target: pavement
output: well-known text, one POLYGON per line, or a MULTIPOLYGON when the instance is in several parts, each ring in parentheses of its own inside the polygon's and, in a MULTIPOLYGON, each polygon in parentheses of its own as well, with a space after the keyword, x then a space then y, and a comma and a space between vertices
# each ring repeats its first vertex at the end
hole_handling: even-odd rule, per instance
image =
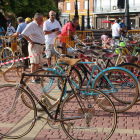
MULTIPOLYGON (((118 115, 117 122, 117 127, 114 133, 110 139, 111 140, 140 140, 140 102, 137 102, 132 108, 127 111, 123 113, 119 113, 118 115)), ((23 137, 18 139, 19 140, 65 140, 69 139, 65 134, 62 129, 53 129, 47 124, 45 120, 38 120, 37 122, 31 131, 27 135, 23 137)), ((33 111, 30 110, 26 108, 27 109, 22 108, 23 111, 22 111, 20 116, 18 116, 14 117, 11 121, 10 120, 8 125, 11 132, 14 127, 18 127, 16 128, 17 130, 19 126, 26 125, 24 124, 25 123, 21 124, 21 120, 23 122, 24 119, 28 119, 33 115, 33 111)), ((8 74, 8 77, 12 79, 15 79, 16 83, 18 83, 20 79, 16 76, 14 72, 12 72, 8 74)), ((10 97, 10 95, 6 95, 6 93, 7 92, 3 91, 4 94, 2 95, 0 101, 0 105, 3 101, 6 104, 6 101, 1 100, 4 95, 8 97, 12 98, 12 93, 10 97)), ((34 91, 39 93, 37 86, 34 84, 30 84, 30 85, 34 91)), ((4 130, 3 126, 5 121, 0 119, 0 131, 2 131, 4 130)), ((38 111, 38 116, 42 116, 46 118, 47 118, 47 116, 44 111, 40 111, 39 113, 38 111)), ((2 78, 1 74, 0 77, 0 85, 7 84, 2 78)), ((57 88, 54 88, 54 95, 59 95, 57 94, 56 94, 58 90, 57 88)), ((5 138, 0 138, 3 140, 5 140, 5 138)), ((27 70, 27 73, 29 73, 29 70, 27 70)), ((7 98, 8 101, 7 102, 11 100, 7 98)), ((1 113, 3 110, 4 109, 1 109, 1 113)))

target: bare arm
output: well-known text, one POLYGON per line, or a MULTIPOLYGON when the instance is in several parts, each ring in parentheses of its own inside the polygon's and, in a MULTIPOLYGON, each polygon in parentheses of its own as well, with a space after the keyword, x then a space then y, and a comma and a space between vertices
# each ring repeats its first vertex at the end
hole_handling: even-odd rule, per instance
POLYGON ((53 30, 49 31, 44 31, 44 35, 51 34, 51 33, 59 31, 59 28, 55 28, 53 32, 53 30))
POLYGON ((74 38, 74 34, 71 33, 71 30, 68 30, 67 32, 68 36, 69 36, 73 39, 74 38))
POLYGON ((35 47, 34 46, 33 41, 27 36, 23 34, 22 35, 28 42, 29 40, 30 45, 31 43, 31 48, 35 47))
POLYGON ((12 35, 19 36, 20 33, 18 32, 17 32, 12 35))

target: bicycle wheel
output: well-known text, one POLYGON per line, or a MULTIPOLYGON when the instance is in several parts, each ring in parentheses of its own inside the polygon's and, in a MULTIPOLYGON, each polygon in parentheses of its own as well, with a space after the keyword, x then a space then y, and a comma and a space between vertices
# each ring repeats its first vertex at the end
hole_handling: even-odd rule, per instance
POLYGON ((67 98, 63 101, 60 112, 60 120, 62 119, 66 119, 67 120, 61 121, 61 126, 64 131, 69 138, 73 140, 77 140, 75 139, 82 140, 94 140, 105 140, 109 139, 112 135, 116 127, 117 119, 116 111, 114 106, 111 100, 106 95, 99 91, 94 89, 81 89, 76 95, 74 98, 70 99, 68 98, 72 95, 67 96, 67 98), (102 103, 102 106, 109 106, 113 113, 109 112, 106 111, 99 107, 102 103), (99 95, 97 100, 95 101, 93 97, 93 94, 97 94, 99 95), (86 94, 82 94, 83 91, 86 94), (68 119, 65 118, 70 118, 68 119))
MULTIPOLYGON (((29 88, 33 91, 36 96, 40 100, 42 99, 42 95, 43 95, 47 96, 49 101, 53 104, 55 104, 56 100, 59 100, 60 96, 62 93, 63 92, 59 89, 57 81, 58 81, 59 78, 59 83, 60 81, 63 86, 63 79, 60 77, 37 77, 35 78, 40 78, 40 81, 38 81, 38 84, 34 83, 32 83, 32 76, 29 76, 29 77, 24 80, 26 81, 24 81, 29 88)), ((59 75, 57 74, 56 74, 52 71, 42 69, 37 71, 31 74, 44 75, 59 75)), ((29 102, 24 99, 24 95, 21 97, 23 98, 23 102, 30 108, 32 109, 32 107, 29 102)), ((41 106, 39 105, 37 101, 35 101, 36 107, 38 111, 42 111, 43 110, 41 106)))
MULTIPOLYGON (((137 78, 140 84, 140 66, 137 65, 132 63, 123 63, 117 66, 125 68, 131 71, 137 78)), ((140 101, 140 97, 138 97, 137 102, 140 101)))
POLYGON ((35 118, 37 115, 35 104, 32 98, 29 94, 29 93, 24 90, 20 89, 17 91, 22 91, 22 96, 23 94, 25 99, 29 101, 31 105, 32 103, 33 108, 32 112, 30 108, 29 108, 23 103, 20 92, 18 92, 20 94, 17 94, 17 93, 16 85, 9 84, 7 85, 1 85, 0 88, 0 111, 1 109, 0 114, 0 139, 3 137, 10 139, 16 139, 24 136, 30 132, 34 126, 35 120, 36 122, 35 118))
MULTIPOLYGON (((1 53, 2 63, 14 60, 14 54, 12 50, 10 49, 12 48, 7 47, 3 49, 1 53)), ((7 67, 8 67, 8 68, 13 66, 14 62, 10 63, 4 65, 7 67)))
MULTIPOLYGON (((118 67, 119 68, 115 67, 117 68, 113 68, 110 70, 106 70, 104 73, 104 75, 102 74, 98 75, 94 82, 92 86, 97 89, 108 95, 114 104, 116 109, 117 113, 122 112, 123 112, 129 109, 133 106, 137 99, 138 95, 138 85, 136 80, 135 77, 126 71, 125 70, 125 69, 122 70, 118 67), (114 87, 115 90, 111 87, 109 83, 104 76, 105 74, 107 76, 114 87)), ((102 108, 108 111, 112 112, 113 111, 106 107, 105 109, 104 107, 102 108)), ((98 99, 98 95, 94 95, 95 101, 97 97, 98 99)))

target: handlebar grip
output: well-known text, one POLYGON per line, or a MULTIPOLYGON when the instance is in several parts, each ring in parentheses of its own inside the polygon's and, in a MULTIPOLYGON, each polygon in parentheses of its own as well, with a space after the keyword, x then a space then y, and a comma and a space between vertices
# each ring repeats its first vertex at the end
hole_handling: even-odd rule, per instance
POLYGON ((84 54, 86 53, 80 50, 76 50, 79 52, 84 54))
POLYGON ((73 56, 67 55, 66 56, 66 57, 73 58, 73 56))

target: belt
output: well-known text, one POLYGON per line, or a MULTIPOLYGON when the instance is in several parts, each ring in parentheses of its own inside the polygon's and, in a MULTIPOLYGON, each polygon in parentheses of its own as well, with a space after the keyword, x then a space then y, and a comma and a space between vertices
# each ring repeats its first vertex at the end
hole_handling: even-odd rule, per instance
POLYGON ((35 44, 42 45, 46 45, 44 44, 38 43, 36 42, 32 42, 35 44))

